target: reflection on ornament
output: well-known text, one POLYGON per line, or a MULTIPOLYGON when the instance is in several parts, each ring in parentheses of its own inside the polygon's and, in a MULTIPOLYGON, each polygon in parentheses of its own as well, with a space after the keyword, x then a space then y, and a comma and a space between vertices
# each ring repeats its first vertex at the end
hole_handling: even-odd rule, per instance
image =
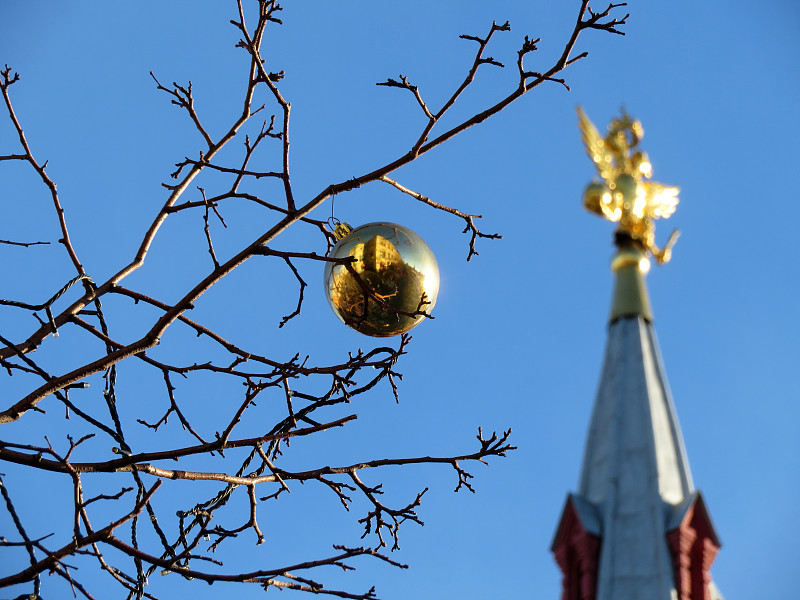
POLYGON ((331 258, 354 258, 348 265, 327 262, 324 275, 325 291, 334 313, 348 326, 363 334, 378 337, 387 337, 401 334, 416 326, 435 305, 439 286, 439 273, 435 257, 429 247, 416 233, 405 227, 391 223, 379 222, 363 225, 353 230, 339 241, 330 253, 331 258))

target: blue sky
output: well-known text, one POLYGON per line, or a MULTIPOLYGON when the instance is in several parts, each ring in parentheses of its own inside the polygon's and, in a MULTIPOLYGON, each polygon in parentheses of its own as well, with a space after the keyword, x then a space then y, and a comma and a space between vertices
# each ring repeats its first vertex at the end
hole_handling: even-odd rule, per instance
MULTIPOLYGON (((558 598, 561 577, 548 550, 566 494, 576 489, 587 426, 602 358, 611 290, 612 225, 581 210, 581 191, 595 173, 581 145, 574 108, 580 104, 601 129, 624 106, 643 122, 655 180, 682 188, 677 213, 655 231, 662 244, 673 227, 683 231, 669 265, 653 268, 648 278, 655 322, 696 485, 702 491, 723 543, 712 572, 726 599, 793 598, 800 582, 796 567, 800 486, 798 352, 796 158, 800 149, 798 4, 788 1, 711 3, 632 1, 625 37, 588 31, 575 48, 590 54, 563 73, 572 92, 557 84, 541 87, 501 113, 393 175, 400 183, 443 204, 483 215, 482 230, 502 233, 502 241, 481 241, 470 264, 461 222, 377 182, 336 198, 335 215, 354 225, 375 221, 401 222, 421 235, 437 255, 442 283, 433 321, 420 325, 402 362, 399 405, 383 386, 361 401, 357 424, 293 448, 292 465, 471 451, 476 431, 512 429, 517 451, 487 467, 472 467, 477 494, 453 493, 455 474, 446 468, 397 469, 384 474, 386 495, 401 503, 429 485, 420 512, 424 527, 406 523, 395 558, 412 566, 404 572, 362 559, 356 572, 330 580, 355 591, 376 583, 381 599, 456 597, 558 598)), ((203 140, 148 76, 151 69, 163 83, 192 81, 199 114, 218 132, 238 108, 246 62, 229 19, 236 17, 234 2, 37 3, 5 2, 0 10, 0 62, 22 73, 12 97, 31 144, 56 181, 77 252, 95 281, 103 281, 134 255, 143 231, 166 198, 162 185, 179 160, 197 155, 203 140)), ((405 152, 422 125, 422 113, 406 91, 374 86, 388 77, 408 76, 433 106, 447 98, 470 65, 474 43, 457 39, 460 34, 484 35, 493 21, 512 23, 488 53, 511 68, 482 67, 476 82, 454 108, 453 124, 513 90, 516 53, 525 35, 543 38, 528 68, 545 71, 560 53, 577 13, 578 2, 465 2, 286 2, 283 26, 270 29, 263 50, 272 70, 286 71, 279 88, 292 104, 292 177, 300 204, 329 185, 369 171, 405 152)), ((374 342, 343 327, 325 305, 320 264, 302 265, 308 287, 303 314, 279 331, 276 323, 293 308, 297 286, 289 272, 266 261, 249 261, 204 298, 192 316, 265 353, 288 357, 299 351, 322 363, 374 342)), ((245 540, 226 559, 229 566, 322 552, 333 543, 359 544, 359 507, 346 514, 330 496, 304 487, 260 512, 268 543, 257 548, 245 540)), ((168 301, 209 271, 200 214, 169 219, 142 269, 127 284, 168 301)), ((1 162, 0 239, 57 241, 58 227, 45 190, 22 165, 1 162)), ((55 244, 24 249, 4 246, 0 298, 40 301, 73 275, 62 248, 55 244)), ((213 229, 219 253, 230 254, 266 229, 269 218, 250 207, 230 204, 222 210, 230 229, 213 229)), ((120 396, 130 413, 157 414, 163 392, 157 376, 134 365, 120 372, 120 396)), ((54 373, 97 351, 66 330, 37 354, 54 373)), ((228 398, 226 390, 195 379, 179 391, 200 423, 228 398)), ((50 482, 25 481, 18 469, 2 465, 10 490, 20 490, 34 523, 50 482)), ((0 307, 0 330, 19 340, 36 324, 16 309, 0 307)), ((32 414, 4 431, 3 439, 31 439, 44 422, 32 414)), ((154 314, 142 310, 120 325, 118 337, 134 339, 154 314)), ((29 387, 19 377, 2 379, 2 408, 29 387)), ((18 151, 12 129, 0 120, 0 155, 18 151)), ((311 239, 290 231, 275 247, 301 249, 311 239)), ((164 353, 193 338, 177 329, 165 336, 164 353)), ((234 591, 197 584, 197 599, 234 591)), ((171 508, 187 486, 173 485, 162 502, 171 508)), ((108 302, 112 317, 129 312, 130 304, 108 302)), ((171 597, 164 577, 154 583, 154 593, 171 597)), ((102 598, 106 578, 86 582, 102 598)), ((275 148, 262 156, 265 168, 280 157, 275 148)), ((240 598, 257 597, 259 587, 236 590, 240 598)), ((267 181, 257 191, 266 196, 279 192, 267 181)), ((327 202, 311 216, 326 218, 332 209, 327 202)), ((48 431, 63 443, 63 430, 48 431)), ((35 535, 49 531, 44 519, 35 535)), ((11 526, 2 514, 0 532, 11 526)))

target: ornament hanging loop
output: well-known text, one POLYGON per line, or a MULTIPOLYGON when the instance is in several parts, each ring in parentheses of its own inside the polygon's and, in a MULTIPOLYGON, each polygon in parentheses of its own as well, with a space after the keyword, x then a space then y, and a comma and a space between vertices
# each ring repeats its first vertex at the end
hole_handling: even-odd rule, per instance
POLYGON ((353 229, 348 222, 342 223, 334 215, 334 211, 335 193, 331 198, 331 215, 327 222, 337 242, 338 241, 349 235, 353 229))

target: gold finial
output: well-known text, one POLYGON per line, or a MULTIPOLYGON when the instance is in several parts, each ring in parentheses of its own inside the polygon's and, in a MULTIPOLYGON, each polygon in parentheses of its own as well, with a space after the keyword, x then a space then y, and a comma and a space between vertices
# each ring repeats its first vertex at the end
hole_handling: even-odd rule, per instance
POLYGON ((678 202, 678 188, 647 180, 652 175, 652 168, 646 153, 636 150, 644 134, 641 122, 633 119, 622 109, 621 116, 611 120, 606 137, 602 136, 580 107, 578 107, 579 125, 587 152, 597 169, 601 182, 595 181, 588 185, 584 193, 584 205, 588 210, 619 224, 617 232, 618 240, 627 238, 639 246, 647 253, 652 253, 659 265, 668 262, 671 256, 671 249, 680 233, 675 229, 663 248, 659 249, 655 244, 654 218, 667 218, 673 213, 678 202))

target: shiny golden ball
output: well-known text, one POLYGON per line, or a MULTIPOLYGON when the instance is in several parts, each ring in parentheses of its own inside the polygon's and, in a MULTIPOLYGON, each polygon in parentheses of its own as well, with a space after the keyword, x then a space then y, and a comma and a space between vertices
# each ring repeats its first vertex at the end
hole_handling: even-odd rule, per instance
POLYGON ((430 313, 437 299, 439 284, 439 273, 435 257, 425 242, 415 233, 406 227, 391 223, 379 222, 359 226, 336 244, 329 256, 338 259, 351 259, 348 264, 330 262, 326 264, 324 279, 326 295, 334 312, 341 321, 362 334, 378 337, 389 337, 404 333, 426 318, 424 313, 430 313))

